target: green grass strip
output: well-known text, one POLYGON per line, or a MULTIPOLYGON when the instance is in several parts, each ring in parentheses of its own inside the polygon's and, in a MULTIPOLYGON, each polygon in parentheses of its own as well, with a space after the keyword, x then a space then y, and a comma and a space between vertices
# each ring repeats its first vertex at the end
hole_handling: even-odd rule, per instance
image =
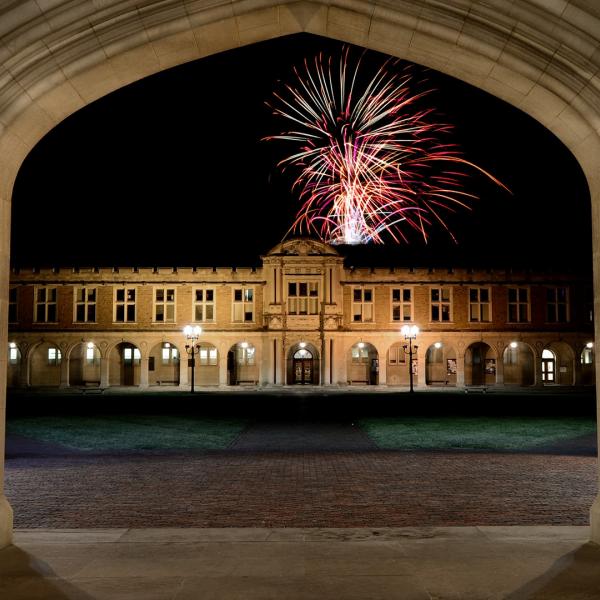
POLYGON ((566 418, 486 417, 398 417, 396 418, 369 418, 360 420, 358 424, 381 449, 463 449, 518 450, 533 449, 597 432, 594 418, 564 417, 566 418))
POLYGON ((108 416, 28 417, 13 418, 7 424, 7 433, 20 435, 36 440, 58 444, 80 450, 113 450, 224 449, 235 439, 246 425, 245 421, 234 419, 217 419, 163 415, 106 415, 108 416))

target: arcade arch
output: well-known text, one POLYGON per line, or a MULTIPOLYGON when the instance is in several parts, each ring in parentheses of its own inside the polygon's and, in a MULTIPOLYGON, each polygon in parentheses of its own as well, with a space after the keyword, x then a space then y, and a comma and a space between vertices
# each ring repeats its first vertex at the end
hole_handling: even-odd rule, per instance
POLYGON ((443 385, 456 386, 457 378, 457 355, 455 349, 451 346, 440 342, 436 342, 427 348, 425 364, 426 371, 425 376, 427 385, 443 385))
POLYGON ((476 386, 483 385, 492 385, 496 383, 497 379, 497 356, 496 351, 483 341, 470 344, 465 351, 465 385, 472 385, 476 386))
POLYGON ((379 381, 379 354, 376 348, 371 343, 360 341, 352 345, 349 352, 347 360, 347 366, 348 380, 350 384, 378 385, 379 381))
MULTIPOLYGON (((213 5, 182 11, 173 9, 172 1, 152 6, 152 20, 140 18, 149 2, 143 0, 134 7, 118 0, 98 8, 95 4, 71 5, 65 0, 32 7, 24 1, 11 12, 11 26, 0 40, 5 51, 4 64, 11 65, 0 85, 0 198, 2 215, 0 320, 6 324, 8 311, 10 208, 13 184, 20 164, 39 139, 65 117, 94 100, 133 81, 181 63, 252 42, 303 31, 335 38, 417 62, 468 82, 503 99, 529 113, 559 137, 579 159, 591 189, 594 248, 600 250, 600 136, 600 87, 597 83, 600 61, 600 6, 580 0, 563 3, 521 0, 517 11, 511 3, 482 4, 474 1, 454 0, 435 4, 422 0, 382 8, 366 1, 341 0, 334 6, 324 0, 288 3, 269 1, 257 3, 234 0, 225 7, 213 5)), ((2 494, 0 498, 0 546, 10 543, 12 526, 11 509, 2 494)), ((8 342, 4 327, 0 344, 0 385, 4 405, 8 342)), ((600 500, 592 509, 592 538, 600 542, 600 500)), ((0 439, 4 434, 4 422, 0 424, 0 439)))
POLYGON ((286 380, 289 385, 318 385, 320 381, 320 355, 316 347, 311 343, 302 341, 297 343, 289 348, 287 358, 286 380))

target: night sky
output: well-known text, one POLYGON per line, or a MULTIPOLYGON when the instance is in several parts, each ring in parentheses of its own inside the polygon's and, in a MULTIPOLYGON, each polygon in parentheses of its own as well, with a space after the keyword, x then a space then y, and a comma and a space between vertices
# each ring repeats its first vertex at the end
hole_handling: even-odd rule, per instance
MULTIPOLYGON (((298 194, 291 191, 292 173, 282 173, 276 164, 293 149, 283 142, 263 142, 260 138, 282 132, 289 124, 272 116, 265 104, 283 81, 293 81, 292 68, 321 51, 339 56, 342 44, 304 33, 242 48, 183 65, 123 88, 72 115, 42 139, 22 165, 14 190, 13 209, 12 263, 21 266, 242 266, 259 264, 259 257, 284 238, 299 207, 298 194)), ((574 158, 556 138, 527 115, 477 89, 417 65, 412 72, 419 89, 434 89, 423 102, 435 109, 440 121, 456 126, 449 141, 459 143, 467 159, 490 171, 512 190, 512 196, 478 175, 468 179, 468 189, 479 196, 471 211, 460 211, 448 221, 459 243, 455 244, 442 228, 432 229, 428 244, 415 235, 409 245, 340 247, 354 265, 527 267, 557 269, 591 269, 590 201, 584 176, 574 158)), ((363 58, 369 64, 381 64, 386 57, 370 50, 363 58)))

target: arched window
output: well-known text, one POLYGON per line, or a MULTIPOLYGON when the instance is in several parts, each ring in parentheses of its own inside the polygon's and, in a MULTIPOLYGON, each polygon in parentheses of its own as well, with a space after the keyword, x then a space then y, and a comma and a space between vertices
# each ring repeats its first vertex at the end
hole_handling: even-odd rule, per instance
POLYGON ((312 355, 308 349, 304 348, 300 348, 302 349, 297 350, 295 354, 293 356, 294 359, 312 359, 312 355))

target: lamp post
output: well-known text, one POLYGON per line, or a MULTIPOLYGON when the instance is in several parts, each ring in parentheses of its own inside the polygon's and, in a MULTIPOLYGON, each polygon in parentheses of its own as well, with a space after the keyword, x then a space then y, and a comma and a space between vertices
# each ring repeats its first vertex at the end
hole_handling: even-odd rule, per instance
POLYGON ((408 344, 404 344, 403 347, 404 353, 409 355, 409 371, 410 393, 414 392, 413 383, 413 352, 417 350, 418 346, 412 344, 413 340, 415 340, 419 332, 418 326, 414 325, 404 325, 401 329, 401 333, 408 342, 408 344))
POLYGON ((190 343, 186 344, 185 347, 187 353, 190 357, 187 364, 191 367, 191 393, 194 393, 194 379, 195 359, 195 355, 199 353, 201 345, 196 343, 202 331, 201 327, 188 325, 184 327, 183 332, 190 343))

